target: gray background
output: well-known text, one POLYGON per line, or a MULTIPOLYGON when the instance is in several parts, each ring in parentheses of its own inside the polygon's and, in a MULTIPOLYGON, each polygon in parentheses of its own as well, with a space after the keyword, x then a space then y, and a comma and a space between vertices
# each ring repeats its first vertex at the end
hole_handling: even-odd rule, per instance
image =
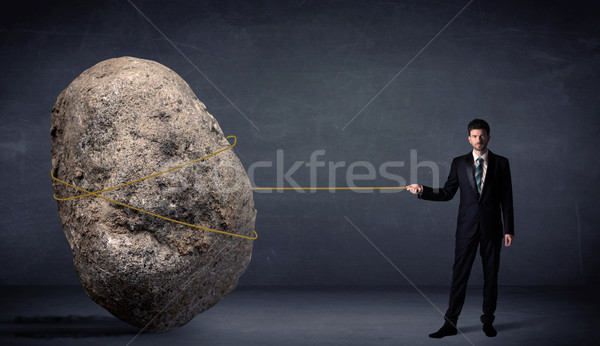
MULTIPOLYGON (((469 152, 465 125, 474 117, 486 118, 492 126, 490 149, 510 159, 513 177, 516 237, 514 246, 503 249, 499 282, 504 285, 588 285, 600 282, 597 251, 600 241, 597 195, 599 191, 597 156, 599 129, 600 15, 591 2, 507 1, 474 1, 438 36, 431 41, 469 1, 168 1, 134 0, 135 5, 245 114, 235 109, 129 2, 116 1, 24 2, 2 10, 0 25, 0 181, 3 197, 0 201, 0 285, 78 285, 78 280, 52 195, 50 172, 50 112, 58 94, 80 73, 103 59, 128 55, 158 61, 180 74, 217 119, 226 134, 238 135, 237 153, 246 168, 258 161, 272 160, 275 166, 256 170, 255 184, 268 187, 276 185, 276 151, 284 151, 286 171, 296 161, 308 161, 314 150, 326 150, 323 161, 368 161, 376 167, 387 161, 404 161, 406 165, 393 171, 410 183, 410 150, 417 150, 418 160, 438 163, 443 185, 453 157, 469 152), (367 103, 364 111, 347 125, 367 103)), ((347 215, 416 285, 447 285, 450 279, 458 198, 448 203, 423 202, 404 191, 395 193, 360 193, 347 191, 306 193, 255 193, 259 239, 255 242, 252 262, 239 283, 243 285, 404 285, 408 284, 346 219, 347 215)), ((419 168, 417 182, 429 185, 436 183, 429 168, 419 168)), ((300 185, 309 185, 309 170, 305 166, 292 176, 300 185)), ((318 185, 327 186, 328 170, 319 167, 318 185)), ((471 283, 482 283, 480 265, 477 260, 471 283)), ((393 185, 377 173, 377 179, 362 185, 393 185)), ((343 185, 344 170, 339 170, 338 185, 343 185)))

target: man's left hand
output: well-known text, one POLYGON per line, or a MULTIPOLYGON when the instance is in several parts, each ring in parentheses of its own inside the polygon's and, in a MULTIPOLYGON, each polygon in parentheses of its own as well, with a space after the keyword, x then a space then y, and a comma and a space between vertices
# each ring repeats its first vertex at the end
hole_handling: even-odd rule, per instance
POLYGON ((505 234, 505 245, 506 247, 511 246, 513 238, 513 235, 509 234, 505 234))

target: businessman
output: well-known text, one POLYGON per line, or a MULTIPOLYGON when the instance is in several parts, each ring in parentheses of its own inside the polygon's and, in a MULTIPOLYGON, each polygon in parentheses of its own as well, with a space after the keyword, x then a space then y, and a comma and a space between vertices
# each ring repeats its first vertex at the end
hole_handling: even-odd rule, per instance
POLYGON ((490 127, 485 120, 475 119, 468 124, 468 140, 473 149, 467 154, 453 159, 448 178, 443 188, 435 189, 417 184, 408 185, 406 190, 418 195, 419 199, 435 201, 449 201, 460 188, 460 202, 458 214, 455 244, 455 255, 449 301, 444 324, 438 331, 429 335, 433 339, 457 334, 457 321, 462 309, 465 299, 467 284, 471 270, 478 248, 482 260, 484 276, 483 303, 483 314, 481 318, 484 333, 489 337, 495 337, 497 332, 493 326, 498 290, 498 276, 500 253, 503 237, 505 246, 512 245, 514 234, 514 223, 511 176, 508 159, 493 153, 487 148, 490 137, 490 127))

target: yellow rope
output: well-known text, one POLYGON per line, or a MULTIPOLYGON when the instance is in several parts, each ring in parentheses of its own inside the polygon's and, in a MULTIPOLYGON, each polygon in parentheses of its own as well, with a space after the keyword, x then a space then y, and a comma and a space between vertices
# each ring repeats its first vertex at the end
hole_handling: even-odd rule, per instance
POLYGON ((234 143, 226 148, 217 151, 213 153, 200 158, 164 171, 120 185, 95 192, 88 191, 84 189, 77 187, 55 177, 51 169, 51 178, 80 191, 84 192, 84 194, 79 195, 66 198, 58 198, 54 193, 54 197, 56 200, 65 201, 87 196, 93 196, 98 197, 110 202, 144 213, 169 221, 188 226, 222 234, 253 240, 257 239, 258 235, 255 230, 253 238, 248 236, 223 231, 192 224, 169 218, 135 207, 116 201, 100 195, 99 193, 110 191, 122 187, 138 182, 175 170, 207 158, 234 147, 237 142, 237 138, 233 135, 226 138, 234 138, 234 143))
POLYGON ((406 189, 406 187, 253 187, 252 190, 364 190, 368 189, 381 190, 399 190, 406 189))
MULTIPOLYGON (((233 135, 225 137, 228 139, 231 138, 235 139, 233 144, 210 154, 178 166, 129 182, 119 185, 94 192, 89 191, 70 184, 55 177, 51 169, 51 176, 54 180, 85 193, 79 195, 63 198, 57 197, 55 193, 53 196, 55 200, 66 201, 88 196, 94 196, 119 205, 141 212, 169 221, 188 226, 222 234, 253 240, 257 239, 258 235, 254 230, 254 236, 252 237, 237 234, 209 228, 180 221, 169 218, 132 206, 110 199, 98 194, 113 190, 164 174, 191 164, 205 159, 232 148, 237 144, 237 137, 233 135)), ((391 190, 395 189, 397 190, 406 189, 406 187, 252 187, 252 190, 364 190, 371 189, 380 190, 387 189, 391 190)))

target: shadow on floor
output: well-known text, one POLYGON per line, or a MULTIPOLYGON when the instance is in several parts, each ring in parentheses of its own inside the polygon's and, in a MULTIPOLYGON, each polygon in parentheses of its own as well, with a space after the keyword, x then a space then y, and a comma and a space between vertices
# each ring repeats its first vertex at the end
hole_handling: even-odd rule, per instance
MULTIPOLYGON (((494 322, 494 326, 499 333, 506 331, 527 328, 532 326, 534 322, 528 321, 513 321, 515 322, 495 323, 494 322)), ((477 324, 475 325, 469 325, 461 327, 460 324, 458 327, 462 333, 469 333, 482 331, 482 324, 477 324)))
POLYGON ((68 315, 66 316, 17 316, 12 320, 8 320, 0 321, 0 337, 35 338, 42 338, 47 339, 68 337, 69 338, 80 338, 125 335, 138 335, 139 329, 129 325, 111 316, 84 316, 68 315))

